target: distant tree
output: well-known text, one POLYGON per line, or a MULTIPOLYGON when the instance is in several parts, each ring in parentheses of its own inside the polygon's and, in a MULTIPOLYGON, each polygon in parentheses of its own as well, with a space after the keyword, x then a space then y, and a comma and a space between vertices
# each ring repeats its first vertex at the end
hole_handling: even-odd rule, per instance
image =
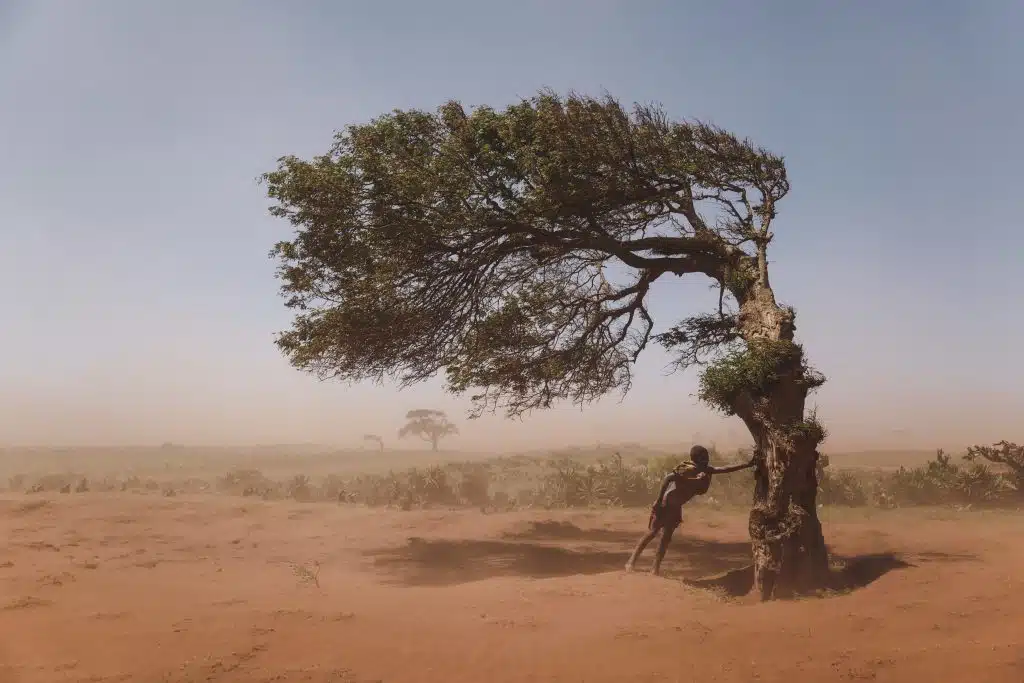
POLYGON ((384 448, 384 442, 382 437, 378 435, 374 434, 365 434, 362 438, 366 441, 371 441, 377 443, 380 451, 383 452, 384 448))
POLYGON ((763 599, 825 584, 829 575, 828 557, 816 506, 815 452, 826 431, 806 405, 807 395, 826 380, 809 366, 795 336, 795 310, 778 302, 769 278, 769 257, 779 203, 791 189, 783 158, 706 122, 673 122, 655 105, 624 109, 615 99, 543 93, 500 110, 449 102, 435 112, 396 111, 339 133, 330 151, 309 161, 283 156, 276 170, 264 175, 274 214, 295 226, 296 236, 275 246, 284 297, 297 316, 276 342, 295 367, 318 375, 347 381, 397 379, 403 387, 445 373, 449 391, 472 392, 474 413, 502 408, 513 417, 566 399, 580 405, 631 387, 633 362, 653 340, 675 353, 678 367, 702 366, 698 396, 719 412, 739 417, 752 435, 758 460, 749 525, 757 586, 763 599), (714 309, 656 330, 647 299, 658 279, 701 274, 718 289, 714 309))
POLYGON ((416 436, 430 443, 433 451, 438 451, 439 441, 446 436, 458 434, 458 427, 449 421, 444 411, 427 409, 410 410, 406 415, 407 424, 402 427, 398 433, 399 438, 406 438, 412 436, 416 436))
POLYGON ((964 457, 970 461, 981 459, 1000 465, 1007 470, 1010 482, 1014 487, 1019 496, 1024 496, 1024 446, 1004 440, 990 446, 981 446, 977 445, 969 447, 964 457))

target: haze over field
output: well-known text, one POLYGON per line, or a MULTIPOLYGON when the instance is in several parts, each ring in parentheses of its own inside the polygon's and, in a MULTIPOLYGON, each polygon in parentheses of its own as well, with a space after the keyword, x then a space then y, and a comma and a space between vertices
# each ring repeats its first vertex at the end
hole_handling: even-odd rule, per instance
MULTIPOLYGON (((510 423, 497 416, 465 423, 466 401, 444 395, 436 382, 409 390, 321 383, 292 369, 271 342, 288 323, 266 252, 289 228, 266 214, 266 196, 254 179, 284 153, 308 156, 326 151, 333 131, 401 106, 432 109, 447 99, 500 106, 543 87, 596 93, 605 88, 626 102, 657 100, 675 117, 706 117, 785 156, 794 190, 781 207, 773 250, 773 280, 780 297, 800 311, 798 338, 830 381, 815 398, 831 433, 827 450, 906 449, 1023 439, 1020 300, 1023 196, 1017 189, 1024 98, 1018 89, 1022 4, 1006 1, 830 5, 808 2, 714 4, 591 2, 459 3, 286 3, 227 1, 48 3, 0 2, 0 312, 0 444, 234 444, 310 442, 356 445, 366 431, 393 437, 410 408, 444 408, 461 426, 451 448, 502 450, 612 441, 746 443, 739 421, 721 420, 695 401, 695 374, 665 375, 668 357, 653 347, 641 357, 633 390, 620 404, 614 396, 581 412, 569 406, 510 423)), ((716 299, 703 283, 664 281, 650 303, 660 329, 716 299)))

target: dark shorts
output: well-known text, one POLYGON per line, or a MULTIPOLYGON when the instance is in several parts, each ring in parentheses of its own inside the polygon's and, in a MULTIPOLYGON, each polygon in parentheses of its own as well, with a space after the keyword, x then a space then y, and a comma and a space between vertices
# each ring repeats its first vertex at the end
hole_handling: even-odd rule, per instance
POLYGON ((669 505, 671 506, 660 507, 652 511, 649 522, 649 529, 653 530, 664 529, 669 529, 673 530, 679 526, 682 522, 682 506, 676 505, 669 505))

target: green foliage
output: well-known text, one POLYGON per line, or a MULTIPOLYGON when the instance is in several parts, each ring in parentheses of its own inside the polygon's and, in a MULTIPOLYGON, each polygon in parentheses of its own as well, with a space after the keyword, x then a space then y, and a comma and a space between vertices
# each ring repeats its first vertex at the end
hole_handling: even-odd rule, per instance
POLYGON ((819 499, 823 504, 857 506, 872 504, 884 507, 931 505, 994 505, 1010 503, 1013 487, 1006 478, 985 465, 964 460, 958 462, 940 449, 935 458, 923 466, 914 468, 901 468, 895 472, 871 473, 826 470, 819 482, 821 494, 819 499))
POLYGON ((621 454, 616 453, 611 459, 600 463, 597 473, 598 477, 605 482, 604 488, 606 499, 609 504, 631 507, 640 506, 650 501, 653 483, 658 475, 658 470, 652 471, 642 465, 638 467, 630 466, 624 459, 621 454))
POLYGON ((865 485, 864 478, 855 472, 847 470, 830 471, 825 470, 824 476, 819 479, 819 504, 855 507, 868 505, 871 500, 869 489, 865 485))
POLYGON ((455 504, 456 500, 453 487, 445 470, 441 467, 434 465, 423 470, 417 469, 410 470, 407 474, 406 481, 407 488, 401 501, 402 507, 416 506, 445 505, 455 504))
POLYGON ((534 504, 550 508, 610 506, 614 505, 635 506, 649 504, 656 495, 661 479, 665 472, 650 469, 645 465, 633 465, 626 463, 621 454, 615 454, 611 459, 599 461, 596 465, 586 466, 569 458, 560 458, 549 463, 549 473, 543 480, 539 491, 534 499, 534 504))
POLYGON ((828 437, 828 431, 824 425, 818 417, 816 409, 812 409, 805 416, 803 420, 794 425, 790 429, 790 436, 792 439, 817 444, 821 443, 828 437))
MULTIPOLYGON (((196 477, 158 480, 130 475, 124 478, 96 477, 88 482, 78 475, 54 474, 37 476, 13 475, 8 483, 12 490, 27 492, 63 492, 85 495, 121 490, 164 495, 217 491, 223 494, 275 500, 291 499, 304 502, 333 502, 390 507, 403 510, 430 507, 506 510, 514 508, 600 508, 614 506, 645 508, 653 502, 664 476, 687 457, 667 454, 644 458, 626 457, 619 453, 595 458, 577 450, 571 457, 562 452, 550 458, 525 456, 502 457, 484 461, 442 464, 383 474, 329 475, 318 480, 300 473, 279 482, 254 469, 233 469, 212 485, 196 477)), ((962 506, 966 507, 1019 506, 1020 499, 1013 472, 973 458, 955 458, 939 450, 935 458, 922 466, 889 471, 838 469, 829 465, 827 455, 819 459, 819 505, 858 507, 962 506)), ((754 483, 752 470, 714 477, 708 494, 695 498, 689 505, 750 507, 754 483)), ((750 452, 719 453, 711 447, 712 463, 720 467, 749 461, 750 452)))
POLYGON ((755 398, 767 395, 779 378, 780 370, 800 361, 802 357, 802 350, 799 345, 789 341, 764 339, 755 341, 733 350, 716 362, 705 368, 700 378, 698 397, 725 415, 734 415, 736 402, 743 393, 755 398))
POLYGON ((724 283, 728 290, 733 292, 749 290, 753 285, 756 279, 753 270, 748 268, 731 268, 727 270, 724 283))
POLYGON ((703 365, 712 359, 718 359, 724 355, 737 352, 737 345, 740 339, 737 316, 732 314, 701 314, 687 318, 665 332, 654 337, 662 346, 675 352, 675 365, 681 369, 703 365))
POLYGON ((1014 489, 1018 496, 1024 497, 1024 446, 1004 440, 989 446, 972 446, 968 448, 965 459, 972 462, 983 460, 993 464, 1004 472, 1009 483, 1014 489))
MULTIPOLYGON (((657 106, 637 106, 629 111, 613 99, 543 93, 500 110, 447 103, 434 112, 398 111, 343 129, 328 152, 306 161, 289 155, 264 176, 274 215, 292 223, 296 235, 273 248, 287 305, 296 312, 293 324, 276 341, 295 367, 321 376, 353 381, 393 378, 408 385, 444 372, 449 390, 472 393, 476 410, 502 408, 514 415, 567 399, 581 404, 630 386, 632 364, 651 339, 654 324, 645 301, 659 277, 699 274, 723 285, 733 297, 752 286, 758 255, 770 242, 768 226, 789 186, 782 158, 709 124, 671 121, 657 106)), ((675 339, 684 354, 692 344, 706 352, 736 334, 728 323, 675 339)))
POLYGON ((1010 483, 986 465, 969 461, 963 464, 954 462, 950 456, 939 449, 935 458, 923 468, 911 469, 902 468, 893 475, 888 487, 896 500, 915 505, 942 503, 947 504, 981 504, 997 502, 1005 497, 1013 487, 1010 483))

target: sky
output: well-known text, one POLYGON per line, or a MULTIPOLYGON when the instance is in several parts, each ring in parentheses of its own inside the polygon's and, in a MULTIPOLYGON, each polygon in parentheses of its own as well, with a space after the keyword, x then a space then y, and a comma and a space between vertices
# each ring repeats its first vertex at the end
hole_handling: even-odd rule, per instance
MULTIPOLYGON (((498 416, 465 421, 468 400, 445 394, 437 381, 409 389, 321 382, 290 367, 272 341, 289 323, 267 251, 292 228, 266 212, 270 201, 256 179, 283 155, 313 156, 329 149, 334 131, 398 108, 433 109, 449 99, 501 107, 544 88, 599 94, 605 89, 625 102, 660 102, 672 117, 709 119, 786 157, 792 191, 780 206, 771 258, 776 294, 798 311, 798 334, 811 361, 831 380, 811 399, 832 433, 825 449, 929 448, 1024 438, 1021 300, 1023 115, 1024 4, 1015 0, 725 1, 387 1, 176 0, 0 1, 0 445, 358 443, 364 432, 382 433, 392 443, 408 408, 444 408, 463 430, 450 447, 499 450, 614 441, 746 443, 741 427, 695 402, 696 374, 669 374, 667 356, 653 348, 639 360, 633 391, 582 409, 565 406, 510 422, 498 416)), ((660 328, 717 300, 705 281, 660 281, 651 304, 660 328)))

